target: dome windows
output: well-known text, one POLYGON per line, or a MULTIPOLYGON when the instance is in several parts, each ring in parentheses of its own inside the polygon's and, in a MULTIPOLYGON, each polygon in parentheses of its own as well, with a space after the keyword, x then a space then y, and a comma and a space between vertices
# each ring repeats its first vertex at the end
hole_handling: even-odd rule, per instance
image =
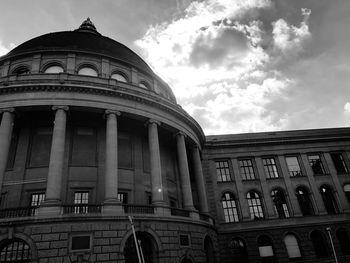
POLYGON ((64 70, 62 66, 58 65, 52 65, 48 66, 45 70, 44 73, 51 74, 56 74, 64 72, 64 70))
POLYGON ((81 67, 78 71, 78 75, 82 75, 89 76, 97 77, 98 75, 97 71, 93 68, 89 66, 85 66, 81 67))
POLYGON ((17 67, 14 71, 13 69, 12 74, 19 75, 23 75, 28 74, 30 73, 30 69, 26 66, 21 66, 17 67))
POLYGON ((118 82, 122 82, 127 83, 128 81, 124 74, 119 72, 116 72, 112 74, 111 77, 113 79, 117 80, 118 82))
POLYGON ((139 87, 145 89, 149 90, 150 89, 150 85, 146 82, 145 81, 141 81, 139 84, 139 87))

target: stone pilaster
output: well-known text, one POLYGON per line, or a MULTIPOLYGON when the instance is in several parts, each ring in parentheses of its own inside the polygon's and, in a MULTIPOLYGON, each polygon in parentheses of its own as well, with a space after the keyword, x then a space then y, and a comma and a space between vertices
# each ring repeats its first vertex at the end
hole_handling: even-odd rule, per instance
POLYGON ((194 172, 198 191, 200 212, 207 213, 208 213, 208 205, 206 191, 203 173, 199 150, 198 146, 196 145, 192 150, 193 161, 194 167, 194 172))

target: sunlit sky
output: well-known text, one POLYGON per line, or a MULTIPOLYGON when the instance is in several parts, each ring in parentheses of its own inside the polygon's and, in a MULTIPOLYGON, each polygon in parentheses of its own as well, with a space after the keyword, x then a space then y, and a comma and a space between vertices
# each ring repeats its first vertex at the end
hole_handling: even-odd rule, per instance
POLYGON ((182 0, 103 0, 96 1, 85 0, 0 0, 0 55, 4 55, 14 47, 34 37, 50 32, 74 30, 89 16, 99 32, 128 46, 142 57, 152 68, 155 72, 171 86, 180 105, 200 123, 206 135, 217 134, 350 126, 350 0, 204 0, 200 1, 182 0))

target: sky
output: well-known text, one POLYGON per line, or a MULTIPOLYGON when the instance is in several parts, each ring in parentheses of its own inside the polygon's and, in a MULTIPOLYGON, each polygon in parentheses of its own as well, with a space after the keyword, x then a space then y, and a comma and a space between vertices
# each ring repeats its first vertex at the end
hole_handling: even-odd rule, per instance
POLYGON ((159 76, 169 84, 177 98, 177 102, 200 124, 206 135, 286 130, 293 130, 350 126, 350 51, 350 0, 163 0, 59 0, 0 0, 0 55, 3 55, 14 47, 34 37, 51 32, 73 30, 77 28, 89 16, 100 33, 128 46, 143 58, 159 76))

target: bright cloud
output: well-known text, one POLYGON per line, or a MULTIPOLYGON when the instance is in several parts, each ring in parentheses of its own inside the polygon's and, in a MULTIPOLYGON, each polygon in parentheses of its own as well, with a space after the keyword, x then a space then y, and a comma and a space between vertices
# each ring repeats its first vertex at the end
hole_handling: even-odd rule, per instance
POLYGON ((291 88, 293 82, 279 70, 277 62, 289 54, 290 50, 302 50, 304 42, 311 37, 308 25, 309 9, 301 9, 303 18, 299 26, 292 25, 282 18, 269 21, 268 25, 257 17, 256 13, 266 10, 272 10, 275 6, 268 0, 244 0, 239 1, 225 0, 209 0, 198 2, 192 2, 181 17, 170 22, 151 26, 143 37, 135 42, 142 49, 147 60, 159 75, 167 81, 173 89, 179 102, 201 125, 207 134, 229 133, 255 131, 276 130, 284 128, 286 115, 278 115, 278 109, 271 109, 270 105, 291 88))
POLYGON ((0 41, 0 56, 2 56, 6 54, 17 45, 14 45, 16 44, 10 43, 9 48, 8 48, 3 44, 1 40, 0 41))
POLYGON ((345 102, 344 109, 344 113, 346 114, 350 114, 350 104, 348 101, 346 104, 345 102))

